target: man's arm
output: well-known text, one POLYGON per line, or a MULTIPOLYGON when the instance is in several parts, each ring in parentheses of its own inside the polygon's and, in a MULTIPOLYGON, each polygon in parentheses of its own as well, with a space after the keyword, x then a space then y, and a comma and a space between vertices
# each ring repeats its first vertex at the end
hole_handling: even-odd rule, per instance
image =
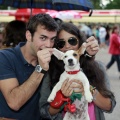
POLYGON ((30 76, 28 80, 27 80, 21 85, 19 85, 18 80, 16 78, 12 78, 8 79, 0 80, 0 89, 3 94, 3 95, 5 98, 7 103, 10 108, 16 111, 20 109, 31 97, 35 92, 41 82, 44 75, 41 73, 33 72, 31 76, 30 76))

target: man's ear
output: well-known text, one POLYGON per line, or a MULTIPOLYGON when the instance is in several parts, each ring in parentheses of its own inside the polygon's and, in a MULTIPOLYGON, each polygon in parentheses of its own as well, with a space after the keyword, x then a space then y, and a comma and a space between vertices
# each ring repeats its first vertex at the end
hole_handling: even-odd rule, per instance
POLYGON ((53 48, 53 52, 54 56, 56 56, 59 60, 63 60, 64 54, 64 53, 55 48, 53 48))
POLYGON ((28 29, 26 32, 26 37, 27 41, 31 41, 32 36, 31 35, 30 31, 28 29))
POLYGON ((85 41, 77 51, 79 54, 80 55, 84 54, 84 53, 86 49, 86 44, 85 41))

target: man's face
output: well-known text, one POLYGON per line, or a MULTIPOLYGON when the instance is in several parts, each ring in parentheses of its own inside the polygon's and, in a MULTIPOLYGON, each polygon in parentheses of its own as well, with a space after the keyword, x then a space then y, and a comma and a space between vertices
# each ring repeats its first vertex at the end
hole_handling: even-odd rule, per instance
POLYGON ((52 48, 54 44, 57 34, 57 31, 49 31, 44 28, 44 26, 40 26, 40 24, 37 28, 36 32, 34 33, 33 37, 31 36, 32 37, 27 39, 27 40, 30 44, 32 54, 36 55, 37 51, 41 50, 45 48, 52 48))

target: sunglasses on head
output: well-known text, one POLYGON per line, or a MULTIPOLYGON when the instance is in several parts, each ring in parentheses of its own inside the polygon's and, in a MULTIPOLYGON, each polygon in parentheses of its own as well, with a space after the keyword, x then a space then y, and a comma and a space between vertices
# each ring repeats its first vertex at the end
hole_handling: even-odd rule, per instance
MULTIPOLYGON (((67 42, 69 43, 69 44, 73 46, 77 45, 78 41, 75 37, 70 37, 67 42)), ((58 39, 57 46, 60 50, 61 49, 65 46, 66 42, 67 41, 65 41, 62 39, 58 39)))

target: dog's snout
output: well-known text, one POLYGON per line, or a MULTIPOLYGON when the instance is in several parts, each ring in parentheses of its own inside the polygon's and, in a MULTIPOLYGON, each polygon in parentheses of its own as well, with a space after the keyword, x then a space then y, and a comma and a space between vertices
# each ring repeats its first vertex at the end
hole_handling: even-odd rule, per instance
POLYGON ((71 63, 73 62, 73 59, 69 59, 68 62, 71 63))

